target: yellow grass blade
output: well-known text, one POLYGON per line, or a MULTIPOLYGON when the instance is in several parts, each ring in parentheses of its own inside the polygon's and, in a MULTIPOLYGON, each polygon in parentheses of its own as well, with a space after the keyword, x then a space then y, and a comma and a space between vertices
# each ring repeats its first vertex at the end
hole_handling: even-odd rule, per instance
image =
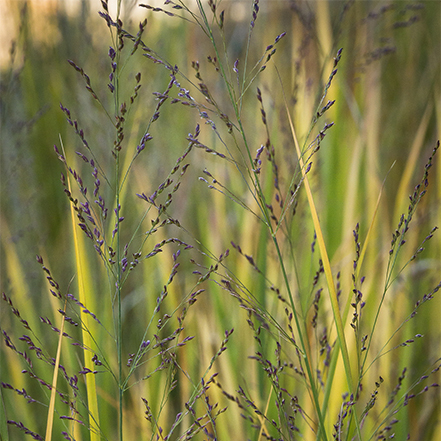
POLYGON ((273 391, 273 389, 271 388, 268 395, 268 399, 266 405, 264 413, 264 416, 260 415, 258 415, 258 419, 260 420, 261 427, 259 432, 258 441, 260 441, 262 438, 262 434, 265 428, 265 425, 266 421, 264 417, 265 416, 267 416, 270 403, 271 396, 273 391))
MULTIPOLYGON (((295 146, 304 183, 308 201, 319 247, 320 253, 327 282, 329 293, 332 308, 342 355, 348 386, 351 392, 355 397, 355 392, 347 346, 342 319, 340 313, 336 291, 329 259, 319 219, 303 160, 295 129, 289 110, 288 105, 285 98, 285 107, 290 127, 291 133, 295 146)), ((357 431, 361 440, 359 424, 355 416, 357 431)))
POLYGON ((336 292, 329 259, 318 215, 314 201, 308 178, 306 174, 301 152, 292 120, 287 108, 287 113, 291 131, 299 159, 299 163, 301 168, 306 192, 313 222, 322 259, 326 278, 328 285, 334 316, 336 322, 337 332, 342 345, 342 354, 344 359, 347 358, 345 362, 345 367, 347 370, 348 385, 352 391, 352 375, 349 368, 349 358, 347 351, 346 341, 344 335, 342 320, 339 310, 336 292))
MULTIPOLYGON (((87 264, 87 252, 84 241, 83 235, 77 235, 75 210, 70 203, 73 237, 74 241, 77 275, 79 300, 87 309, 91 310, 95 309, 91 305, 93 299, 91 295, 93 286, 90 272, 87 268, 91 267, 87 264)), ((99 420, 98 401, 95 378, 94 374, 87 374, 85 378, 87 391, 87 398, 89 414, 90 436, 91 441, 100 441, 99 430, 99 420)), ((92 371, 95 369, 90 352, 87 348, 92 348, 93 344, 91 336, 91 331, 95 323, 88 314, 84 314, 83 319, 82 337, 85 348, 84 353, 84 359, 85 367, 92 371)), ((67 180, 68 190, 71 191, 70 179, 68 173, 67 180)), ((64 147, 60 136, 61 146, 65 157, 64 147)))
MULTIPOLYGON (((362 266, 368 245, 370 241, 371 236, 377 215, 386 180, 387 176, 384 180, 378 196, 373 216, 367 232, 366 237, 361 248, 357 267, 355 271, 355 280, 359 280, 359 276, 362 266)), ((322 407, 322 413, 327 407, 330 396, 332 381, 335 371, 337 360, 336 352, 333 356, 331 360, 329 373, 328 377, 328 381, 331 381, 331 383, 327 384, 325 390, 322 407)), ((351 302, 351 298, 348 298, 342 315, 342 322, 345 324, 349 313, 351 302)), ((338 351, 339 342, 337 341, 335 348, 335 352, 338 351)), ((391 171, 395 163, 391 167, 388 173, 391 171)))
MULTIPOLYGON (((51 441, 55 406, 56 391, 58 375, 60 359, 61 355, 61 348, 64 329, 65 319, 64 314, 62 317, 59 336, 56 359, 55 364, 52 383, 51 395, 49 407, 48 414, 45 439, 47 441, 51 441)), ((65 301, 64 312, 66 312, 67 298, 65 301)))

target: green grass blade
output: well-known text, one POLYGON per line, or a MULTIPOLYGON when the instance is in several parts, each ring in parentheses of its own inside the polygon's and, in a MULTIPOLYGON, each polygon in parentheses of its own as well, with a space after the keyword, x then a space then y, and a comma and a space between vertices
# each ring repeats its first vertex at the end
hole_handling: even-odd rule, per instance
MULTIPOLYGON (((77 235, 76 216, 74 208, 70 203, 73 240, 74 240, 75 258, 77 273, 77 277, 79 301, 88 309, 93 310, 94 308, 90 306, 93 301, 92 295, 93 293, 93 285, 87 257, 87 250, 84 241, 83 235, 77 235)), ((95 377, 94 375, 90 374, 86 376, 87 400, 89 413, 90 437, 91 441, 100 441, 99 430, 99 419, 98 400, 95 377)), ((95 370, 89 348, 93 348, 93 342, 91 336, 91 331, 95 323, 88 314, 83 314, 82 338, 84 347, 84 362, 86 369, 95 370)), ((67 177, 68 189, 71 191, 70 179, 68 173, 67 177)), ((65 155, 63 144, 60 137, 60 141, 63 151, 65 155)))

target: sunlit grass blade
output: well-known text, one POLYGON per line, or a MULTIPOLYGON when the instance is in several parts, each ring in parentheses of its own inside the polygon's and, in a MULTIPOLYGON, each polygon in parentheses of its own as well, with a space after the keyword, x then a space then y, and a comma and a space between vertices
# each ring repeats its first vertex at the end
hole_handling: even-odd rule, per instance
MULTIPOLYGON (((93 291, 93 285, 87 257, 87 248, 84 242, 84 236, 77 234, 76 216, 73 204, 70 204, 72 227, 72 232, 74 244, 79 300, 85 307, 94 310, 93 305, 94 302, 92 297, 93 291)), ((100 441, 99 429, 100 421, 99 417, 98 400, 95 377, 93 374, 86 375, 87 398, 89 414, 90 436, 91 441, 100 441)), ((84 348, 84 360, 85 368, 91 371, 95 370, 90 351, 95 345, 91 337, 91 333, 94 328, 96 329, 96 324, 88 314, 83 314, 82 321, 83 319, 82 336, 84 348)), ((70 177, 68 173, 67 178, 67 183, 69 191, 71 192, 70 177)), ((65 156, 63 143, 60 136, 60 143, 65 156)))
MULTIPOLYGON (((321 227, 312 192, 307 175, 305 166, 294 126, 286 100, 285 101, 285 108, 289 123, 291 133, 295 146, 298 157, 300 167, 304 180, 304 184, 313 222, 321 257, 323 262, 323 266, 327 282, 332 309, 342 356, 349 390, 355 397, 356 393, 354 387, 348 350, 345 336, 343 323, 339 308, 336 290, 326 246, 321 227)), ((355 417, 355 422, 358 435, 361 440, 359 423, 357 417, 355 417)))
MULTIPOLYGON (((62 315, 61 320, 57 350, 54 369, 53 378, 51 388, 51 394, 47 420, 45 441, 52 441, 52 435, 53 423, 55 408, 55 401, 57 393, 57 384, 61 353, 61 351, 63 336, 65 320, 65 315, 62 315)), ((66 312, 67 300, 66 298, 64 308, 64 312, 66 312)))
MULTIPOLYGON (((355 280, 358 281, 360 272, 369 243, 370 245, 371 234, 373 230, 377 215, 386 179, 385 179, 379 195, 378 196, 374 214, 368 229, 365 239, 361 248, 360 255, 355 273, 355 280)), ((337 341, 332 355, 328 377, 325 389, 322 407, 322 412, 326 411, 332 388, 332 384, 336 369, 338 359, 340 342, 337 341)), ((347 300, 342 316, 342 323, 346 323, 348 316, 352 299, 350 296, 347 300)))
POLYGON ((268 399, 266 403, 264 414, 263 413, 264 416, 258 416, 260 421, 261 427, 259 432, 258 441, 259 441, 264 438, 262 438, 265 427, 265 421, 264 415, 266 417, 270 403, 270 401, 273 391, 273 389, 271 388, 268 395, 268 399))

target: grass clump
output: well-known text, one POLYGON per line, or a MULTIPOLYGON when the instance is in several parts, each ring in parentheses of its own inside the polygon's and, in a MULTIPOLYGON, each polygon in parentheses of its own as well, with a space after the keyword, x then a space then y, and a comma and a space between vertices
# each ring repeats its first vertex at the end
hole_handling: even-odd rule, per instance
POLYGON ((2 230, 3 275, 1 439, 130 439, 281 439, 436 439, 439 434, 439 328, 436 315, 440 285, 439 193, 431 181, 439 182, 437 71, 429 29, 436 29, 435 5, 409 3, 369 5, 361 2, 305 2, 193 3, 165 1, 164 6, 103 1, 96 21, 85 3, 75 19, 58 12, 58 30, 67 34, 57 47, 65 61, 52 91, 46 77, 31 73, 35 62, 52 72, 48 47, 32 39, 33 13, 23 8, 18 42, 11 51, 2 110, 10 109, 4 136, 17 150, 3 149, 4 160, 23 167, 3 173, 2 230), (44 97, 55 94, 60 107, 36 108, 39 83, 44 97), (14 129, 15 108, 27 115, 28 133, 14 129), (34 221, 24 215, 23 200, 36 212, 34 221), (74 35, 86 48, 83 54, 71 40, 74 35), (417 64, 401 54, 409 46, 417 64), (26 184, 42 190, 27 194, 21 187, 26 184), (84 34, 75 35, 75 22, 84 25, 84 34), (28 152, 29 142, 38 138, 35 153, 28 152), (424 91, 412 95, 413 86, 424 83, 424 91), (134 27, 133 11, 142 16, 134 27), (16 97, 29 105, 20 109, 16 97), (402 196, 411 193, 406 207, 402 196))

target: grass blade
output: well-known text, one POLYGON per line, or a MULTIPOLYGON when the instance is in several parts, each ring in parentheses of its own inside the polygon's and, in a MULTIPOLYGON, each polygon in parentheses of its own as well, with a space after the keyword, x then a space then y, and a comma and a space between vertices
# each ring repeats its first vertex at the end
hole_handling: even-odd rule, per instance
MULTIPOLYGON (((293 122, 289 112, 288 105, 285 98, 285 107, 289 122, 291 133, 295 146, 299 161, 299 165, 303 176, 305 188, 313 222, 322 261, 328 287, 331 304, 336 327, 346 375, 348 386, 351 392, 355 397, 355 393, 349 357, 343 324, 339 308, 337 296, 329 259, 321 227, 312 192, 307 175, 305 166, 293 122)), ((359 424, 357 418, 355 418, 357 430, 360 440, 361 438, 359 424)))
MULTIPOLYGON (((58 374, 61 354, 61 348, 64 329, 65 320, 65 316, 63 314, 61 321, 57 351, 55 364, 52 383, 50 403, 49 406, 47 422, 45 441, 51 441, 52 437, 53 421, 54 417, 55 403, 58 374)), ((67 300, 66 298, 64 308, 64 312, 66 312, 67 300)))
MULTIPOLYGON (((83 236, 77 234, 75 210, 72 204, 70 204, 72 225, 72 231, 74 243, 79 295, 79 300, 86 308, 90 308, 92 288, 91 276, 87 262, 87 252, 83 236)), ((99 418, 98 401, 95 378, 93 374, 86 375, 87 399, 89 412, 90 436, 90 441, 100 441, 99 430, 99 418)), ((92 371, 96 368, 92 361, 89 350, 93 347, 90 331, 93 324, 91 318, 88 314, 84 314, 83 319, 82 336, 84 348, 84 363, 86 368, 92 371)), ((69 191, 71 191, 70 179, 68 173, 67 178, 67 183, 69 191)), ((60 143, 63 150, 65 156, 64 147, 60 136, 60 143)))

